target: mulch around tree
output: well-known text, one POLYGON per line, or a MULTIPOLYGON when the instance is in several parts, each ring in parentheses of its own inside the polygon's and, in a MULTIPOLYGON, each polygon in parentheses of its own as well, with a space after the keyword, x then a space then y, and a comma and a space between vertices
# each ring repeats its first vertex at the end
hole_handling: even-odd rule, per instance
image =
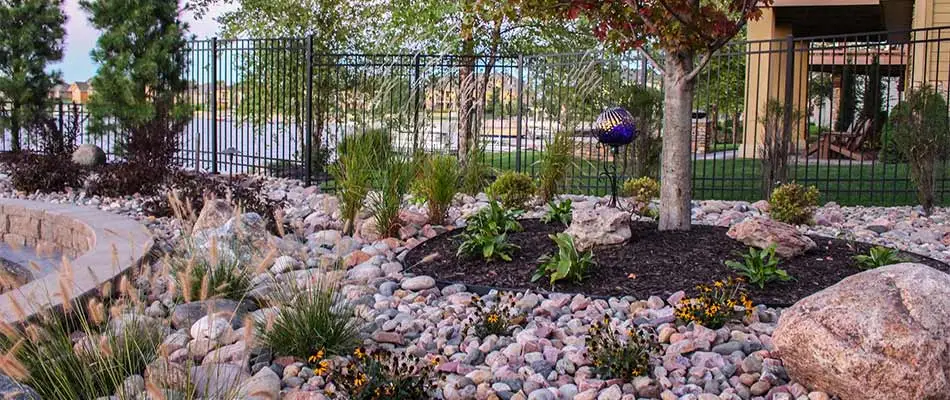
MULTIPOLYGON (((545 278, 533 284, 530 279, 539 264, 538 257, 556 251, 556 245, 547 235, 565 230, 559 223, 545 224, 537 220, 522 220, 523 231, 509 234, 509 241, 521 247, 510 262, 494 261, 455 256, 464 229, 454 230, 425 241, 410 251, 406 258, 407 272, 429 275, 442 283, 459 283, 515 290, 531 290, 537 292, 581 293, 594 296, 633 296, 641 300, 655 294, 664 298, 682 289, 689 295, 696 295, 695 285, 739 275, 723 264, 725 260, 743 260, 739 254, 748 251, 748 247, 726 236, 727 228, 694 224, 689 232, 658 232, 654 223, 631 222, 632 238, 623 244, 599 247, 593 250, 598 265, 590 270, 587 279, 579 283, 557 283, 553 289, 545 278), (439 255, 433 262, 419 263, 423 258, 434 253, 439 255)), ((811 235, 818 247, 801 256, 782 260, 779 266, 796 279, 788 282, 770 282, 763 290, 753 286, 747 287, 754 302, 774 306, 786 306, 836 283, 847 276, 861 272, 852 257, 858 254, 866 254, 871 245, 811 235)), ((930 258, 902 251, 900 255, 907 261, 919 263, 950 273, 950 266, 930 258)))

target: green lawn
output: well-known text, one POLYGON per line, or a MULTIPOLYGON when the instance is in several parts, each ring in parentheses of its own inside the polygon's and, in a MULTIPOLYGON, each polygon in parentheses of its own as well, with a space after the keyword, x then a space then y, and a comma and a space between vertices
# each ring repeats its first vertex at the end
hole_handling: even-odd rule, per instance
MULTIPOLYGON (((904 205, 917 203, 914 186, 909 179, 907 164, 886 164, 878 162, 873 165, 854 164, 832 165, 791 165, 791 174, 797 182, 817 186, 821 192, 823 201, 835 201, 843 205, 904 205)), ((744 200, 753 201, 761 199, 760 164, 757 160, 740 159, 736 160, 698 160, 693 162, 693 198, 700 199, 744 200)), ((569 184, 570 192, 604 195, 609 191, 609 181, 600 174, 602 170, 598 162, 591 163, 578 159, 569 184)), ((489 160, 492 166, 499 170, 514 170, 517 160, 516 153, 489 153, 489 160)), ((943 179, 937 182, 937 204, 950 204, 950 174, 944 168, 943 179)), ((531 151, 521 153, 521 170, 534 174, 538 171, 535 163, 538 153, 531 151)))

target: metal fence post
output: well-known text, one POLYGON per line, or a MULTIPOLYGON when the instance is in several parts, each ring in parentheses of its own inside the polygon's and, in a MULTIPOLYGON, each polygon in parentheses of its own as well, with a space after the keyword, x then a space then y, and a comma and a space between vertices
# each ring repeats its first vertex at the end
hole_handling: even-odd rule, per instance
POLYGON ((414 56, 414 67, 413 76, 411 84, 412 92, 413 122, 413 151, 419 150, 419 105, 421 96, 419 92, 419 83, 421 78, 420 76, 421 72, 420 57, 417 52, 414 56))
MULTIPOLYGON (((794 37, 790 34, 786 40, 786 48, 785 80, 785 94, 784 99, 785 105, 783 127, 783 143, 782 141, 783 154, 787 155, 792 137, 792 120, 794 107, 793 103, 794 99, 794 74, 795 60, 794 37)), ((788 178, 787 164, 784 178, 787 182, 788 178)), ((786 164, 788 160, 784 160, 786 164)))
POLYGON ((517 69, 518 67, 518 80, 517 84, 518 98, 517 123, 516 134, 516 147, 515 170, 518 172, 522 172, 522 145, 523 125, 523 117, 524 101, 523 84, 524 78, 523 74, 524 70, 524 59, 522 55, 519 55, 517 69))
POLYGON ((313 154, 312 143, 313 115, 312 116, 313 96, 313 36, 312 34, 307 37, 306 46, 306 75, 307 77, 305 95, 305 148, 306 178, 305 182, 306 186, 310 186, 312 182, 313 169, 312 164, 312 158, 313 154))
MULTIPOLYGON (((211 108, 211 174, 218 174, 217 155, 218 142, 217 133, 217 98, 218 94, 217 89, 217 38, 213 37, 211 43, 212 48, 211 51, 211 97, 210 95, 211 108)), ((199 168, 196 165, 196 170, 199 168)))

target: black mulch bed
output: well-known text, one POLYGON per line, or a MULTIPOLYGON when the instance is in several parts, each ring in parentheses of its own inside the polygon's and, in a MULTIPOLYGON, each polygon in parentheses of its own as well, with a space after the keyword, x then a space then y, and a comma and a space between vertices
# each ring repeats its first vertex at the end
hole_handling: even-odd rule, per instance
MULTIPOLYGON (((564 230, 561 224, 544 224, 537 220, 522 220, 523 232, 509 233, 509 241, 521 247, 510 262, 497 261, 489 262, 480 259, 455 257, 461 240, 458 236, 463 230, 451 231, 426 241, 409 252, 405 260, 412 273, 431 275, 439 281, 544 292, 582 293, 595 296, 631 296, 642 299, 654 294, 665 298, 676 291, 683 290, 694 296, 696 285, 737 275, 722 263, 726 260, 742 260, 738 253, 747 251, 748 247, 726 236, 727 228, 694 224, 690 232, 658 232, 654 223, 632 222, 632 239, 626 243, 595 248, 594 253, 598 266, 592 269, 588 278, 579 284, 559 283, 552 289, 546 280, 530 283, 530 278, 537 266, 539 257, 557 249, 547 235, 564 230), (424 256, 439 253, 435 261, 416 265, 424 256)), ((752 298, 758 304, 785 306, 836 283, 845 277, 860 272, 852 258, 855 254, 866 254, 871 245, 817 236, 811 236, 819 246, 807 254, 782 261, 780 266, 796 279, 789 282, 772 282, 763 289, 749 287, 752 298)), ((901 253, 903 259, 928 265, 950 274, 950 266, 933 259, 909 253, 901 253)))

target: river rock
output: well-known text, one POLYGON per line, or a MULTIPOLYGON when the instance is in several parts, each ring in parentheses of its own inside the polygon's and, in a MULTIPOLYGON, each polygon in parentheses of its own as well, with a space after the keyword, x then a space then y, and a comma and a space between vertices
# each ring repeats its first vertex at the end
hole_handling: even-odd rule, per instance
POLYGON ((0 374, 0 398, 7 400, 41 400, 41 398, 31 387, 22 384, 5 375, 0 374))
POLYGON ((94 144, 86 143, 81 145, 73 152, 71 160, 76 164, 83 167, 94 167, 106 164, 106 154, 102 149, 94 144))
POLYGON ((225 224, 234 214, 234 210, 228 201, 217 199, 210 199, 205 201, 197 219, 192 229, 194 233, 206 229, 218 228, 225 224))
POLYGON ((765 249, 772 245, 776 246, 776 253, 783 258, 789 258, 804 254, 807 251, 816 247, 816 243, 810 238, 801 232, 794 226, 763 217, 752 217, 732 226, 727 232, 728 236, 749 246, 765 249))
POLYGON ((809 387, 839 396, 843 400, 925 399, 940 400, 950 399, 950 275, 920 264, 902 263, 859 273, 846 278, 837 284, 803 299, 782 314, 772 339, 787 370, 793 378, 809 387))

